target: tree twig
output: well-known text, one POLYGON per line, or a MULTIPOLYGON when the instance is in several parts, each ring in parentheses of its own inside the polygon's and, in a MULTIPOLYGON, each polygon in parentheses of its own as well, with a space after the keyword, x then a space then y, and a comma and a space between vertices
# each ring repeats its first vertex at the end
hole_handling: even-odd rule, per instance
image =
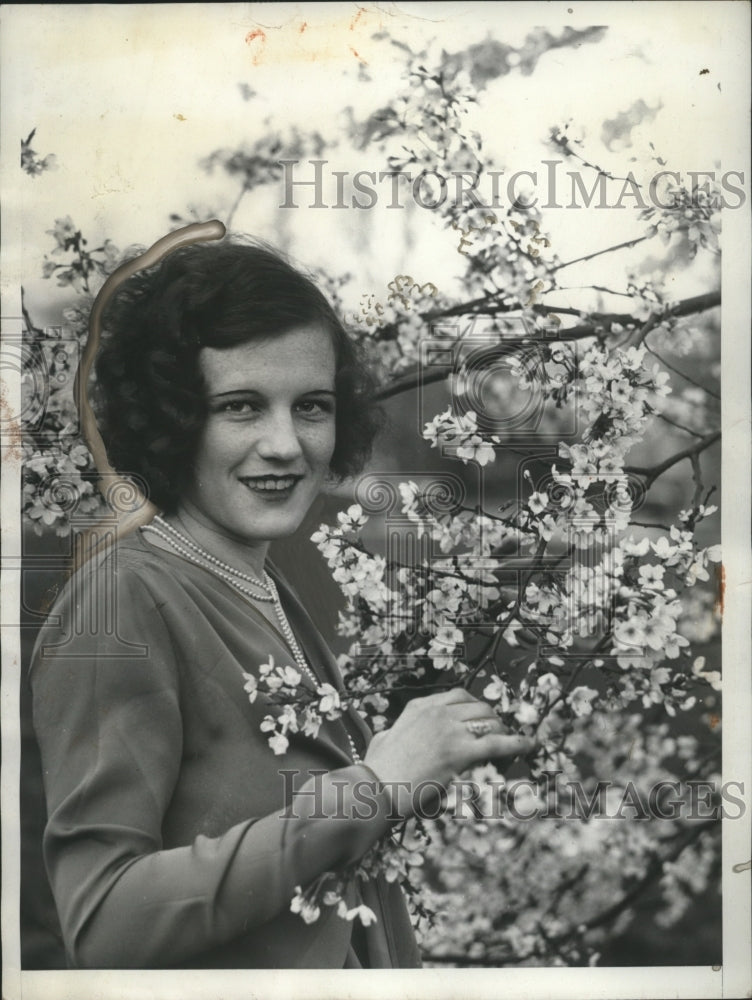
POLYGON ((667 416, 663 413, 657 413, 656 416, 665 422, 691 435, 696 438, 701 438, 703 437, 702 433, 695 431, 683 424, 667 416))
POLYGON ((719 393, 701 384, 694 379, 678 369, 663 357, 644 340, 644 344, 648 351, 659 361, 677 375, 691 384, 717 399, 721 398, 719 393))
POLYGON ((239 193, 230 209, 226 220, 225 225, 228 230, 231 228, 232 222, 242 200, 249 189, 247 183, 244 182, 239 193))
POLYGON ((693 461, 695 457, 718 441, 721 436, 721 431, 716 431, 703 437, 694 445, 676 453, 657 465, 652 467, 625 466, 623 471, 644 477, 648 489, 665 472, 679 462, 685 459, 689 459, 693 461))
POLYGON ((556 272, 564 268, 575 264, 589 261, 599 256, 619 250, 633 247, 653 237, 652 236, 644 235, 635 239, 605 248, 582 257, 558 264, 550 269, 550 273, 556 272))

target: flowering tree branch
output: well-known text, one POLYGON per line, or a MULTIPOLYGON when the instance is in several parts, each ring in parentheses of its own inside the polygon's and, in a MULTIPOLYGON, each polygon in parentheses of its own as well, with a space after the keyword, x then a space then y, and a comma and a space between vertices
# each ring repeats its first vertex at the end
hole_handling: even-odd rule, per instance
MULTIPOLYGON (((578 340, 594 337, 602 338, 613 323, 624 327, 637 327, 639 322, 633 314, 619 313, 590 313, 590 322, 561 330, 559 336, 562 341, 578 340)), ((432 366, 430 371, 418 369, 395 378, 378 390, 377 398, 385 400, 415 389, 420 385, 426 385, 442 381, 454 371, 454 365, 432 366)), ((668 319, 684 317, 703 312, 720 305, 721 295, 719 291, 690 297, 668 307, 653 318, 651 329, 668 319)), ((508 305, 492 304, 487 296, 479 300, 427 313, 421 318, 427 322, 454 316, 505 313, 520 309, 520 304, 508 305), (487 303, 487 310, 479 308, 482 303, 487 303)), ((585 315, 585 311, 553 306, 535 305, 532 311, 541 315, 566 314, 585 315)), ((530 338, 513 338, 504 336, 504 346, 524 345, 530 338)), ((711 389, 704 389, 711 394, 716 395, 711 389)))

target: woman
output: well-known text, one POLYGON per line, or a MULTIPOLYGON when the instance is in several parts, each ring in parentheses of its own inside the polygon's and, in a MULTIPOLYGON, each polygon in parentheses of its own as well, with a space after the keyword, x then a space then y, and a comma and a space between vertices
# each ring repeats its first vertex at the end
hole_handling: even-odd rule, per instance
POLYGON ((341 684, 333 657, 292 591, 266 558, 270 541, 294 533, 327 478, 351 476, 365 461, 375 428, 367 380, 339 319, 311 281, 266 247, 227 241, 177 250, 156 267, 136 275, 114 301, 97 367, 100 419, 111 462, 121 473, 138 475, 161 512, 153 522, 85 566, 72 578, 38 640, 32 665, 35 728, 42 755, 48 812, 43 851, 71 967, 400 967, 420 964, 401 891, 383 879, 350 886, 348 903, 370 907, 377 922, 357 928, 327 908, 310 924, 289 909, 297 887, 358 860, 395 821, 389 782, 442 781, 480 761, 512 756, 530 747, 523 738, 503 735, 491 708, 460 689, 412 701, 390 730, 373 738, 354 711, 324 723, 316 737, 293 733, 284 756, 275 755, 260 725, 271 704, 262 694, 250 701, 243 688, 267 661, 295 666, 305 685, 341 684), (367 783, 375 806, 364 816, 352 808, 367 783))

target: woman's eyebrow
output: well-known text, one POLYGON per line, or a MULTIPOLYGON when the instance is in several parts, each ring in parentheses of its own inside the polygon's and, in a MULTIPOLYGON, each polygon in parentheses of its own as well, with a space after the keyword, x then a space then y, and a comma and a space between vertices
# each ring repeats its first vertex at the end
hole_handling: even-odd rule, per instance
MULTIPOLYGON (((226 396, 245 395, 254 396, 264 396, 263 390, 247 388, 238 388, 216 393, 211 393, 209 398, 215 399, 222 398, 226 396)), ((313 389, 307 389, 300 393, 300 395, 325 395, 336 396, 336 392, 332 389, 318 388, 313 389)))
POLYGON ((222 392, 214 393, 210 393, 210 398, 221 398, 225 396, 242 395, 249 395, 260 396, 264 394, 258 389, 244 388, 235 388, 237 389, 226 390, 222 392))

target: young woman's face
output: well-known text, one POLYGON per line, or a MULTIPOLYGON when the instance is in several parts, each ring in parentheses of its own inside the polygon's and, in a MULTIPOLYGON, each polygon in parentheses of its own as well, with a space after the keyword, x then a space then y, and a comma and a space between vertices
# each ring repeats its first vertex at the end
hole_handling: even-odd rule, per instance
POLYGON ((207 388, 208 412, 185 497, 200 519, 224 536, 248 543, 259 543, 289 535, 297 529, 327 476, 335 444, 335 353, 331 335, 324 327, 315 324, 302 326, 260 342, 251 342, 227 349, 203 348, 198 359, 207 388))

